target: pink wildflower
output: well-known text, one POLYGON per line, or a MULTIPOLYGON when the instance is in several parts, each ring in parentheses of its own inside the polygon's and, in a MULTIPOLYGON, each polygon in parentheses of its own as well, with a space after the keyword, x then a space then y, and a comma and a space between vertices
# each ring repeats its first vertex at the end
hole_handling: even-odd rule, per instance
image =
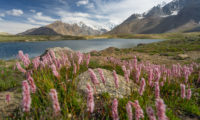
POLYGON ((166 107, 163 100, 159 98, 160 99, 156 99, 156 106, 157 112, 158 120, 168 120, 168 119, 165 113, 166 109, 166 107))
POLYGON ((139 83, 140 73, 141 75, 141 70, 138 66, 136 69, 136 82, 139 83))
POLYGON ((186 96, 185 89, 185 85, 184 84, 180 84, 181 90, 181 97, 184 99, 186 96))
POLYGON ((135 100, 134 104, 133 105, 135 109, 135 119, 138 120, 141 118, 145 118, 144 117, 143 111, 139 104, 138 100, 135 100))
POLYGON ((90 59, 91 57, 89 52, 86 62, 87 68, 90 62, 90 59))
POLYGON ((53 73, 55 77, 59 78, 60 76, 57 70, 55 65, 53 64, 52 63, 51 68, 53 73))
POLYGON ((93 113, 95 104, 94 103, 93 90, 91 86, 89 85, 91 84, 87 84, 87 95, 88 93, 87 99, 87 103, 88 111, 91 113, 93 113))
POLYGON ((77 67, 75 63, 73 63, 73 73, 76 74, 77 72, 77 67))
POLYGON ((113 120, 119 120, 118 113, 118 103, 117 99, 114 99, 112 105, 112 116, 113 120))
POLYGON ((58 114, 60 111, 60 107, 58 99, 57 93, 55 89, 51 89, 49 95, 51 96, 52 104, 55 114, 55 115, 59 115, 58 114))
POLYGON ((156 76, 156 80, 154 81, 159 82, 161 75, 161 70, 160 72, 159 68, 155 68, 156 76))
POLYGON ((132 110, 131 102, 129 101, 126 106, 127 116, 128 114, 128 119, 130 120, 134 119, 131 117, 133 117, 132 110))
POLYGON ((94 85, 99 84, 99 82, 96 76, 96 75, 92 69, 88 69, 90 75, 91 81, 92 81, 94 85))
POLYGON ((137 66, 137 57, 135 55, 133 60, 134 62, 134 67, 136 70, 137 66))
POLYGON ((191 98, 192 93, 191 89, 188 89, 187 92, 187 97, 186 97, 189 101, 191 98))
POLYGON ((6 99, 5 99, 7 103, 9 103, 11 98, 10 99, 10 94, 6 94, 6 99))
POLYGON ((98 71, 100 75, 102 81, 105 86, 105 78, 103 72, 103 70, 99 68, 98 67, 98 71))
POLYGON ((147 114, 149 118, 149 120, 156 120, 156 118, 154 114, 154 109, 153 111, 152 107, 147 107, 146 110, 147 114))
POLYGON ((115 70, 113 70, 114 81, 115 83, 116 88, 119 88, 119 82, 118 77, 115 70))
POLYGON ((145 80, 146 79, 142 78, 140 84, 139 94, 142 96, 145 89, 146 83, 145 84, 145 80))
POLYGON ((30 75, 28 78, 28 82, 29 82, 32 93, 35 93, 36 91, 36 86, 32 77, 30 75))
POLYGON ((28 83, 25 79, 22 83, 22 91, 23 89, 22 94, 23 98, 22 103, 22 107, 24 112, 29 112, 30 111, 31 103, 30 88, 28 83))
POLYGON ((124 64, 122 67, 123 72, 125 73, 126 72, 126 68, 124 64))
POLYGON ((39 67, 40 63, 40 57, 37 57, 32 60, 32 61, 34 69, 37 69, 39 67))
POLYGON ((159 82, 155 82, 155 96, 156 98, 160 98, 160 91, 159 82))
POLYGON ((151 87, 152 86, 153 74, 153 69, 150 69, 149 72, 148 79, 148 83, 151 87))
POLYGON ((26 66, 27 68, 30 63, 30 60, 28 54, 26 54, 24 55, 23 51, 20 50, 18 53, 18 57, 21 59, 24 64, 25 68, 26 66))
POLYGON ((26 70, 22 68, 19 62, 17 62, 16 65, 18 70, 23 73, 26 73, 26 70))
POLYGON ((83 58, 83 54, 79 52, 77 52, 78 60, 78 64, 79 66, 82 62, 83 58))

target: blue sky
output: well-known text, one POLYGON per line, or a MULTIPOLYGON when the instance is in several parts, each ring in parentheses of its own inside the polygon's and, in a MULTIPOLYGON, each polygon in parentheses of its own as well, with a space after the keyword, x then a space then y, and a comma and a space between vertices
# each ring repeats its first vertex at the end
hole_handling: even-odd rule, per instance
POLYGON ((68 23, 72 23, 83 22, 87 25, 95 28, 102 27, 109 29, 109 25, 117 25, 124 21, 129 16, 134 13, 142 13, 148 10, 154 6, 158 4, 162 3, 162 1, 169 2, 173 0, 0 0, 0 32, 6 32, 14 34, 25 31, 25 30, 46 25, 58 20, 68 23))

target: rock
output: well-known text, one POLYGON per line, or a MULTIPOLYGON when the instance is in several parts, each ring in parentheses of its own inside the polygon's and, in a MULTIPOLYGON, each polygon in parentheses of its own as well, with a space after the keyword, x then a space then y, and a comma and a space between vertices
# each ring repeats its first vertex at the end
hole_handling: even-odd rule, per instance
MULTIPOLYGON (((96 85, 96 89, 94 93, 95 95, 99 95, 103 93, 107 93, 112 97, 123 98, 125 96, 130 95, 131 91, 131 90, 136 91, 138 90, 138 86, 132 82, 128 83, 127 84, 123 76, 119 75, 118 74, 119 82, 119 88, 117 89, 115 88, 114 77, 113 79, 113 74, 112 72, 108 70, 102 69, 104 74, 105 80, 106 81, 105 86, 102 82, 99 74, 97 69, 94 69, 94 71, 100 83, 101 84, 96 85)), ((79 80, 78 87, 77 87, 79 91, 84 92, 82 93, 87 94, 87 90, 86 85, 88 82, 94 89, 94 86, 92 82, 88 71, 85 72, 79 75, 77 79, 79 80)))
POLYGON ((50 50, 54 51, 54 52, 57 58, 58 57, 59 58, 60 57, 64 54, 71 55, 69 54, 74 53, 76 52, 71 49, 72 48, 65 47, 56 47, 52 48, 49 48, 44 52, 45 53, 41 55, 41 57, 47 54, 49 50, 50 52, 50 50))
POLYGON ((178 54, 175 58, 179 60, 185 60, 186 59, 190 57, 186 54, 178 54))
POLYGON ((138 47, 146 45, 145 43, 140 43, 136 46, 138 47))
POLYGON ((169 53, 160 53, 160 56, 169 56, 169 53))

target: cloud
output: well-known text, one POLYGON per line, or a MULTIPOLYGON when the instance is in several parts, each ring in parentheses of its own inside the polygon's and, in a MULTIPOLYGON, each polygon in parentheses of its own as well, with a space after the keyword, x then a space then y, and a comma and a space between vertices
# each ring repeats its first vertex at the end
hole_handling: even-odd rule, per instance
POLYGON ((5 17, 5 14, 4 13, 0 13, 0 17, 5 17))
POLYGON ((67 4, 68 3, 64 0, 59 0, 57 1, 63 4, 67 4))
POLYGON ((24 14, 22 10, 18 9, 11 9, 13 10, 6 11, 7 15, 18 16, 20 16, 24 14))
POLYGON ((41 12, 37 12, 36 15, 33 16, 33 18, 37 20, 44 21, 52 22, 58 20, 53 18, 52 17, 43 15, 43 13, 41 12))
POLYGON ((111 24, 113 23, 109 23, 111 22, 104 20, 100 20, 102 19, 106 19, 106 17, 98 15, 89 14, 87 13, 77 12, 73 12, 59 11, 58 14, 61 20, 62 21, 66 23, 70 23, 71 24, 83 22, 84 23, 88 26, 94 29, 104 28, 108 30, 111 29, 106 25, 111 24))
POLYGON ((85 8, 91 9, 95 7, 94 5, 95 4, 88 1, 90 0, 81 0, 77 2, 76 1, 76 5, 79 7, 80 6, 85 6, 85 8))
MULTIPOLYGON (((114 1, 106 2, 107 1, 97 0, 93 0, 96 6, 96 8, 92 10, 94 13, 95 14, 107 17, 107 19, 115 24, 120 24, 122 22, 134 13, 142 13, 147 11, 152 8, 152 7, 157 5, 161 3, 163 3, 159 0, 119 0, 118 2, 114 1)), ((162 1, 169 2, 173 0, 171 0, 164 0, 162 1)))
POLYGON ((25 23, 16 22, 10 21, 3 21, 5 20, 1 21, 0 27, 0 31, 7 32, 7 33, 16 34, 21 32, 25 32, 23 31, 29 29, 39 27, 38 25, 33 25, 25 23))
POLYGON ((31 8, 30 12, 35 13, 37 11, 32 9, 31 8))
POLYGON ((36 25, 44 26, 45 25, 49 24, 51 22, 42 22, 35 20, 31 18, 29 18, 27 19, 29 23, 36 25))
POLYGON ((85 5, 86 5, 90 2, 87 0, 81 0, 77 2, 76 5, 78 6, 85 5))

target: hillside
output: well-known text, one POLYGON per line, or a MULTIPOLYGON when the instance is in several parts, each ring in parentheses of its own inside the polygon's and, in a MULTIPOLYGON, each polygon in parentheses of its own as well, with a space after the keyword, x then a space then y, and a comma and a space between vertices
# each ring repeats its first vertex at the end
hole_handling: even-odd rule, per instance
POLYGON ((159 5, 154 7, 150 10, 148 12, 141 14, 134 14, 131 16, 121 24, 109 32, 107 33, 112 34, 130 34, 137 33, 142 34, 159 33, 180 32, 186 32, 191 31, 193 32, 200 31, 199 26, 200 28, 200 13, 199 15, 200 7, 200 0, 173 0, 173 1, 165 5, 159 5))
POLYGON ((64 23, 60 21, 57 21, 53 23, 46 26, 45 26, 38 28, 31 29, 26 31, 22 33, 17 34, 20 35, 71 35, 75 36, 88 35, 99 35, 105 32, 107 32, 107 31, 103 29, 101 30, 95 30, 92 28, 88 26, 81 22, 78 24, 72 24, 64 23))

